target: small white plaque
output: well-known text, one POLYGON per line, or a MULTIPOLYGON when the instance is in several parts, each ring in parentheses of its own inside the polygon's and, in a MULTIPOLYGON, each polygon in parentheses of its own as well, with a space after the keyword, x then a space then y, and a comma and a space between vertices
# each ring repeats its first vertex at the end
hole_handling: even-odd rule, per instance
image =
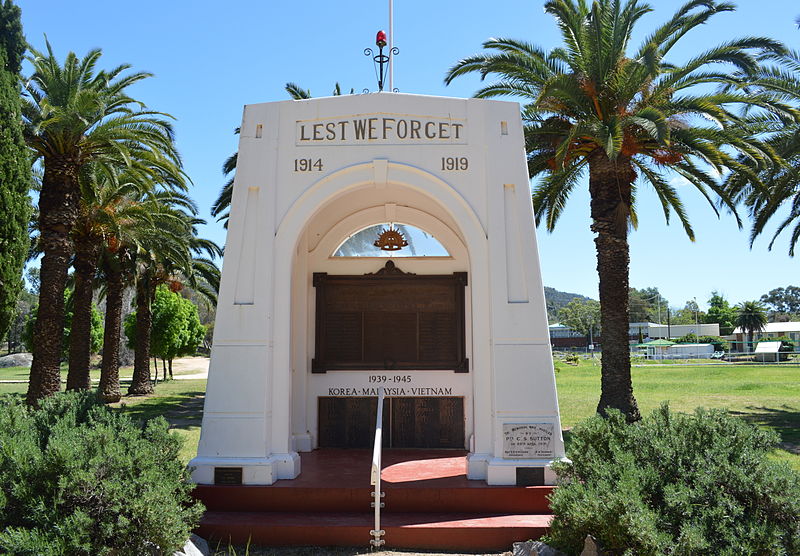
POLYGON ((527 423, 523 424, 505 423, 503 427, 503 457, 509 459, 526 459, 549 458, 554 457, 554 423, 527 423))

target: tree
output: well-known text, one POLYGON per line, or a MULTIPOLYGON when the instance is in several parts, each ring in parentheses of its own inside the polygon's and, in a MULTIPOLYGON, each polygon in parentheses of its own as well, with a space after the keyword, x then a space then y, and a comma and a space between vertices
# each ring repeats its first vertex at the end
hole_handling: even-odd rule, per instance
POLYGON ((781 287, 770 290, 768 293, 761 296, 760 301, 768 307, 769 311, 769 317, 774 321, 778 315, 795 315, 800 314, 800 287, 790 285, 785 288, 781 287))
POLYGON ((586 337, 588 343, 592 343, 592 339, 598 334, 600 321, 600 305, 598 301, 589 299, 585 300, 574 299, 559 311, 559 321, 573 330, 586 337))
POLYGON ((731 307, 726 299, 718 291, 713 291, 711 297, 708 301, 709 305, 709 310, 705 317, 703 322, 708 323, 718 323, 720 328, 720 334, 725 335, 731 334, 736 325, 735 323, 737 315, 737 311, 735 307, 731 307))
MULTIPOLYGON (((221 249, 213 242, 198 237, 196 226, 205 222, 177 209, 173 209, 173 229, 159 230, 159 236, 145 248, 140 247, 135 256, 136 272, 136 340, 133 378, 128 391, 128 395, 145 395, 153 392, 149 371, 149 357, 151 353, 152 305, 159 285, 166 284, 174 291, 179 291, 184 281, 192 286, 195 290, 215 301, 219 285, 219 270, 212 259, 221 254, 221 249)), ((197 210, 192 206, 192 214, 197 210)))
POLYGON ((706 316, 705 312, 700 311, 699 306, 695 300, 688 300, 683 308, 672 311, 671 322, 673 324, 685 324, 689 325, 703 323, 706 316))
POLYGON ((30 185, 30 162, 22 133, 19 75, 25 44, 20 18, 20 9, 9 0, 0 3, 0 215, 0 314, 0 339, 5 336, 14 317, 18 297, 23 288, 22 273, 28 250, 29 240, 28 230, 31 208, 28 192, 30 185))
POLYGON ((511 95, 522 99, 530 176, 543 176, 534 188, 533 203, 537 221, 552 231, 571 193, 588 173, 592 224, 597 252, 603 352, 599 413, 616 407, 632 421, 640 418, 631 383, 628 338, 629 228, 638 225, 635 204, 638 183, 651 184, 668 220, 673 210, 691 240, 695 236, 676 189, 669 183, 668 172, 677 174, 700 191, 716 212, 712 194, 733 211, 733 204, 706 165, 718 173, 743 168, 734 155, 741 152, 761 162, 769 159, 772 151, 751 133, 750 123, 764 112, 793 122, 796 111, 768 91, 743 91, 761 56, 784 55, 786 48, 772 39, 755 37, 734 39, 699 53, 683 64, 666 60, 676 42, 718 13, 734 10, 733 5, 712 0, 687 2, 668 21, 648 35, 638 50, 629 52, 629 44, 637 21, 652 8, 638 0, 595 0, 549 0, 544 9, 556 19, 565 44, 549 52, 528 43, 511 39, 490 39, 484 43, 485 52, 459 61, 446 73, 446 84, 465 74, 495 75, 499 80, 480 89, 475 96, 483 98, 511 95), (739 74, 724 71, 724 65, 738 70, 739 74))
POLYGON ((41 265, 40 308, 34 330, 35 342, 27 399, 30 405, 60 389, 59 371, 60 347, 64 318, 63 294, 73 250, 70 234, 78 216, 80 194, 79 179, 84 167, 91 163, 106 169, 128 166, 132 160, 146 159, 159 165, 178 164, 179 158, 173 144, 173 134, 168 115, 149 110, 125 93, 128 87, 150 76, 142 72, 124 74, 131 67, 124 64, 110 70, 95 71, 102 52, 97 48, 81 59, 70 51, 62 65, 55 56, 48 41, 46 54, 30 48, 33 73, 26 81, 27 96, 23 104, 24 138, 43 168, 38 215, 39 243, 43 254, 41 265))
MULTIPOLYGON (((174 235, 176 222, 183 222, 176 216, 174 206, 184 203, 186 197, 171 190, 157 192, 145 191, 137 187, 132 187, 125 194, 120 194, 108 216, 105 244, 101 253, 99 268, 103 280, 106 305, 103 358, 101 363, 100 396, 106 403, 117 402, 121 397, 119 378, 119 355, 124 292, 126 288, 135 284, 137 255, 141 250, 145 252, 174 235)), ((183 234, 185 230, 184 224, 178 224, 178 235, 183 234)))
POLYGON ((27 321, 32 317, 32 310, 36 307, 37 301, 37 296, 27 289, 23 287, 18 296, 14 316, 11 322, 7 335, 8 354, 15 353, 25 348, 23 344, 23 337, 27 321))
MULTIPOLYGON (((170 379, 172 375, 172 360, 177 357, 193 354, 202 341, 205 335, 205 329, 199 319, 197 308, 191 301, 172 291, 164 285, 157 287, 152 309, 151 355, 168 362, 170 379)), ((131 348, 136 346, 136 314, 132 313, 125 319, 125 333, 131 348)), ((166 380, 166 367, 164 376, 166 380)))
POLYGON ((71 233, 75 251, 73 263, 75 287, 73 324, 71 329, 67 389, 86 389, 90 388, 89 373, 89 319, 99 258, 107 239, 118 236, 120 226, 133 225, 144 220, 152 222, 149 211, 153 208, 141 202, 150 197, 159 198, 158 189, 164 185, 170 191, 187 189, 183 177, 176 166, 170 165, 160 168, 146 159, 132 161, 131 165, 123 170, 115 169, 110 175, 97 166, 87 165, 80 178, 81 197, 79 203, 79 214, 71 233))
MULTIPOLYGON (((787 124, 783 119, 775 117, 762 120, 760 131, 762 135, 768 138, 768 144, 779 156, 779 163, 764 166, 746 156, 740 157, 740 161, 747 170, 730 174, 726 180, 725 187, 733 199, 746 207, 752 220, 750 242, 751 248, 757 237, 764 233, 768 225, 777 214, 781 218, 768 244, 768 250, 772 249, 779 236, 787 229, 791 229, 788 251, 790 256, 794 256, 796 244, 800 236, 800 126, 787 124), (780 210, 783 206, 789 210, 780 210)), ((800 98, 800 53, 794 52, 786 58, 784 67, 766 67, 760 70, 751 90, 776 90, 797 105, 800 98)))
POLYGON ((668 302, 660 293, 656 287, 650 287, 639 290, 635 288, 630 288, 629 293, 629 316, 630 322, 660 322, 666 318, 668 302))
POLYGON ((747 301, 741 303, 736 306, 737 314, 735 325, 748 335, 748 352, 752 347, 755 332, 759 332, 764 330, 767 323, 766 309, 759 301, 747 301))

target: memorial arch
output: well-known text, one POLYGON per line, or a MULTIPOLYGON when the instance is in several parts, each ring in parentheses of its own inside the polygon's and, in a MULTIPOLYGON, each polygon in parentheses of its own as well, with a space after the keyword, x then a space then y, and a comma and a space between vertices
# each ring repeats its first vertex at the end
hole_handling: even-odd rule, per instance
MULTIPOLYGON (((287 227, 286 238, 299 238, 293 252, 291 321, 292 425, 293 448, 303 452, 319 447, 365 447, 371 443, 375 410, 374 391, 383 385, 391 395, 387 404, 386 443, 388 447, 467 448, 473 427, 473 372, 463 367, 474 358, 472 341, 471 259, 465 232, 444 202, 460 205, 457 193, 434 177, 402 164, 386 163, 386 181, 375 181, 375 162, 367 162, 358 169, 349 168, 320 185, 331 192, 319 206, 305 207, 305 225, 300 232, 287 227), (449 255, 438 257, 408 256, 389 258, 393 276, 386 277, 386 257, 334 257, 335 249, 355 231, 386 222, 401 222, 425 230, 442 243, 449 255), (329 299, 344 276, 348 284, 342 295, 357 295, 361 306, 321 318, 320 289, 326 285, 329 299), (338 335, 329 341, 346 360, 324 361, 320 336, 330 336, 326 322, 338 335), (456 288, 451 315, 433 306, 436 293, 456 288), (434 352, 448 340, 460 344, 456 358, 434 352), (348 348, 363 353, 343 354, 343 343, 357 344, 348 348), (447 279, 457 275, 464 285, 447 279), (385 294, 396 298, 383 299, 385 294)), ((472 234, 486 237, 475 216, 472 234)), ((279 227, 278 242, 285 229, 279 227)))
POLYGON ((549 463, 563 455, 552 362, 517 104, 391 94, 342 97, 252 105, 245 109, 202 431, 194 477, 199 483, 213 483, 219 469, 240 469, 242 484, 266 484, 295 477, 302 471, 300 454, 323 447, 361 447, 373 429, 376 388, 384 387, 388 400, 387 444, 391 446, 467 449, 468 476, 495 484, 519 484, 525 469, 539 469, 537 482, 554 482, 549 463), (402 223, 424 230, 442 243, 446 256, 336 257, 336 249, 356 231, 384 223, 402 223), (422 132, 400 136, 398 122, 422 132))

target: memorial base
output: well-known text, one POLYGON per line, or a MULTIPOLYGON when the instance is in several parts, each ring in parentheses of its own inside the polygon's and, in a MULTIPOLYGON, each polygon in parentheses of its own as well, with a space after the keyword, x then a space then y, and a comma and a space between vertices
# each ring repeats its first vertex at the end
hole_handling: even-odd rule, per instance
POLYGON ((211 485, 219 482, 219 469, 232 470, 241 469, 241 485, 270 485, 281 479, 295 479, 300 473, 300 457, 296 452, 286 454, 273 454, 266 458, 221 458, 197 457, 190 461, 188 466, 192 471, 192 479, 195 483, 211 485))

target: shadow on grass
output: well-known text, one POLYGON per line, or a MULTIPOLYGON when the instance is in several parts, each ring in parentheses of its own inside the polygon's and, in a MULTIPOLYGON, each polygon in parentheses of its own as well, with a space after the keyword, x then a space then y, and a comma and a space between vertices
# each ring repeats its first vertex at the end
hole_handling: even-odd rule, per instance
POLYGON ((794 450, 786 446, 781 447, 793 453, 800 453, 800 408, 783 405, 776 407, 767 407, 751 405, 742 410, 735 410, 729 411, 730 414, 741 418, 750 423, 772 429, 780 435, 783 445, 789 444, 794 446, 794 450))
POLYGON ((205 391, 198 390, 183 392, 178 394, 148 399, 134 404, 129 404, 130 399, 123 398, 119 408, 135 420, 143 420, 161 416, 165 418, 173 429, 186 429, 201 426, 205 391))

